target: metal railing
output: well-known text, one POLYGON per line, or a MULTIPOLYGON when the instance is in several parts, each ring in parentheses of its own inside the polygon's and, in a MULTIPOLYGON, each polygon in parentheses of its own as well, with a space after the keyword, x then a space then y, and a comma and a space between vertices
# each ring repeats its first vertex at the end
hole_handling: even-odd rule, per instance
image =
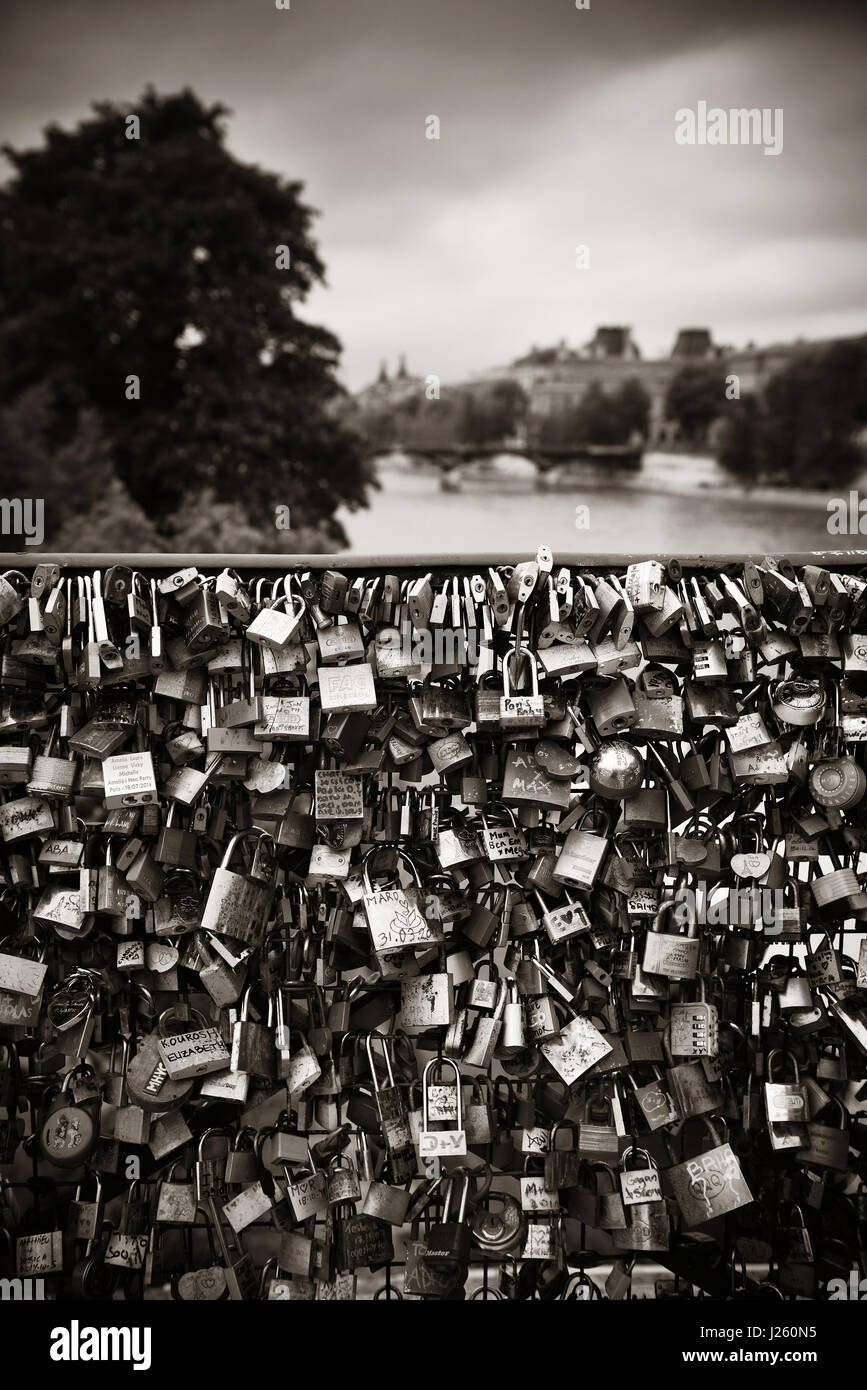
MULTIPOLYGON (((510 555, 497 551, 458 554, 440 553, 426 555, 393 553, 361 554, 350 551, 315 554, 236 554, 228 552, 47 552, 30 550, 0 553, 2 569, 29 568, 39 563, 58 563, 65 567, 103 570, 112 565, 124 565, 141 570, 165 569, 170 571, 186 566, 218 570, 227 566, 240 572, 271 570, 324 570, 335 567, 352 572, 378 570, 412 573, 442 570, 472 572, 482 566, 495 566, 532 558, 532 554, 510 555)), ((628 564, 648 560, 668 561, 677 558, 684 570, 714 571, 749 561, 760 564, 771 553, 785 559, 795 567, 811 565, 858 570, 867 567, 867 550, 775 552, 769 550, 722 554, 713 552, 673 556, 666 552, 629 550, 621 553, 575 552, 554 555, 555 565, 581 569, 624 569, 628 564)))

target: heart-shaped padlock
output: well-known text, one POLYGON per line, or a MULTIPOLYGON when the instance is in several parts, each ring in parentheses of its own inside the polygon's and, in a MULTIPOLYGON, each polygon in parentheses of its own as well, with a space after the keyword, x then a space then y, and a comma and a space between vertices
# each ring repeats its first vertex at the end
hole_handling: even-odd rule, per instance
POLYGON ((742 852, 732 855, 730 862, 731 868, 736 877, 746 879, 757 880, 763 877, 769 870, 771 866, 771 856, 767 852, 755 851, 753 852, 742 852))
POLYGON ((227 1294, 227 1286, 225 1272, 219 1265, 188 1271, 179 1276, 172 1284, 172 1292, 174 1297, 182 1301, 215 1301, 225 1298, 227 1294))

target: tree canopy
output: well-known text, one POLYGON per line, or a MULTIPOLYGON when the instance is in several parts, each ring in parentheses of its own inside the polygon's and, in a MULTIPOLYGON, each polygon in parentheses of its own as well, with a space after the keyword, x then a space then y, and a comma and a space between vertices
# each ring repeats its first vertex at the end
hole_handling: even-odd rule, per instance
POLYGON ((723 410, 726 404, 725 393, 725 372, 718 366, 700 363, 684 365, 671 380, 666 394, 665 407, 666 418, 677 422, 687 440, 703 442, 711 423, 723 410))
POLYGON ((722 417, 718 459, 730 472, 779 483, 812 487, 836 486, 853 480, 867 465, 863 441, 867 420, 867 336, 801 352, 768 381, 760 397, 747 396, 727 404, 722 417))
POLYGON ((559 410, 543 418, 539 427, 539 442, 545 445, 567 447, 571 445, 582 446, 587 444, 612 445, 627 443, 635 432, 644 437, 647 432, 651 402, 645 389, 637 378, 629 378, 617 389, 607 393, 599 383, 591 383, 578 403, 559 410))
POLYGON ((116 477, 161 533, 176 524, 179 510, 202 494, 236 506, 242 523, 273 528, 274 508, 288 505, 294 524, 324 525, 339 536, 332 517, 338 505, 363 506, 368 475, 356 436, 341 417, 336 374, 341 345, 332 333, 297 316, 297 307, 326 273, 310 230, 315 212, 301 200, 302 186, 237 160, 225 147, 224 106, 205 106, 191 90, 163 97, 150 90, 127 108, 102 102, 73 132, 50 126, 41 147, 26 152, 4 148, 14 173, 0 195, 0 408, 6 408, 6 444, 22 413, 36 408, 40 427, 34 446, 65 487, 67 512, 73 512, 92 490, 85 480, 86 439, 93 439, 95 475, 116 477), (78 473, 63 475, 63 451, 72 449, 78 473))

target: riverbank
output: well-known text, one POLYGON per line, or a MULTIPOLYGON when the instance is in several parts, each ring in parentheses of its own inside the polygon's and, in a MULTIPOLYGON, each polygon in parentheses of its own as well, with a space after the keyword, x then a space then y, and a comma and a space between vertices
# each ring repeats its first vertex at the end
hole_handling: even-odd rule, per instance
MULTIPOLYGON (((459 468, 450 476, 448 490, 459 492, 495 487, 516 491, 537 488, 542 491, 574 491, 576 487, 609 489, 615 487, 623 491, 661 493, 672 496, 702 496, 712 492, 715 497, 737 500, 747 497, 759 504, 779 504, 808 511, 827 508, 829 494, 826 490, 772 486, 753 486, 746 480, 733 479, 712 457, 649 450, 644 456, 640 470, 621 469, 606 463, 580 462, 553 468, 541 475, 522 455, 506 453, 459 468)), ((378 462, 379 476, 441 478, 440 470, 433 464, 391 453, 378 462)), ((861 492, 867 492, 866 474, 860 483, 861 492)))
POLYGON ((825 549, 840 542, 827 529, 829 496, 826 492, 747 487, 732 481, 711 458, 651 452, 638 472, 587 464, 576 469, 557 469, 541 478, 527 461, 508 454, 461 471, 457 492, 443 491, 438 469, 390 457, 378 466, 379 489, 371 494, 371 507, 364 511, 338 514, 354 550, 371 553, 387 550, 425 554, 493 549, 533 551, 543 540, 555 550, 622 553, 657 548, 669 552, 825 549))

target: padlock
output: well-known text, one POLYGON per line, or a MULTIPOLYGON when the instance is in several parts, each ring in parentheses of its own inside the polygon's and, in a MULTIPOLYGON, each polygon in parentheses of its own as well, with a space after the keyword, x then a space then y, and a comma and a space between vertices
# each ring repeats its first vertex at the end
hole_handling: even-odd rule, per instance
POLYGON ((544 1155, 544 1186, 550 1192, 555 1193, 561 1189, 573 1188, 578 1185, 579 1175, 579 1155, 576 1140, 579 1130, 577 1123, 560 1119, 551 1129, 547 1150, 544 1155), (569 1129, 571 1147, 558 1143, 558 1138, 564 1127, 569 1129))
POLYGON ((214 1198, 221 1203, 227 1200, 229 1195, 225 1174, 228 1153, 231 1149, 231 1133, 227 1128, 213 1127, 204 1130, 199 1138, 196 1161, 194 1167, 194 1175, 196 1202, 202 1207, 214 1198), (216 1138, 224 1139, 226 1143, 226 1152, 221 1155, 206 1157, 205 1150, 209 1142, 216 1138))
POLYGON ((373 1087, 376 1111, 388 1157, 392 1179, 396 1182, 401 1182, 416 1172, 416 1158, 403 1093, 396 1084, 390 1054, 385 1040, 380 1038, 381 1050, 385 1066, 387 1085, 381 1085, 377 1076, 373 1044, 376 1035, 368 1034, 366 1045, 367 1058, 373 1087))
POLYGON ((710 1113, 718 1109, 722 1102, 722 1092, 718 1082, 710 1079, 702 1060, 674 1064, 668 1042, 663 1042, 668 1062, 666 1073, 667 1089, 681 1118, 685 1119, 710 1113))
POLYGON ((671 1051, 674 1056, 715 1056, 718 1049, 719 1018, 716 1006, 706 1000, 706 983, 703 977, 699 979, 699 999, 693 1003, 672 1003, 670 1010, 670 1030, 669 1035, 671 1051))
POLYGON ((580 1157, 596 1162, 617 1162, 623 1145, 614 1122, 614 1110, 611 1097, 604 1092, 601 1084, 597 1084, 585 1097, 583 1117, 578 1125, 578 1150, 580 1157))
POLYGON ((227 846, 220 865, 214 872, 201 918, 202 930, 217 936, 228 936, 247 945, 260 945, 273 894, 272 875, 274 870, 273 843, 270 836, 259 831, 251 830, 234 835, 227 846), (229 868, 236 847, 253 836, 256 840, 253 862, 245 875, 229 868))
POLYGON ((582 827, 588 815, 595 816, 595 812, 587 811, 582 816, 577 825, 570 829, 563 844, 553 872, 555 882, 587 890, 593 887, 608 850, 608 842, 606 838, 610 825, 608 817, 603 815, 603 834, 594 831, 585 831, 582 827))
POLYGON ((405 1223, 411 1199, 408 1179, 403 1188, 397 1187, 384 1182, 372 1182, 368 1187, 361 1209, 363 1214, 372 1216, 393 1226, 400 1227, 405 1223))
POLYGON ((796 961, 788 971, 782 991, 779 995, 777 1002, 777 1007, 781 1013, 791 1013, 795 1011, 808 1010, 812 1008, 815 1002, 809 979, 796 961))
MULTIPOLYGON (((363 905, 374 948, 378 955, 387 956, 395 952, 424 947, 436 943, 436 935, 430 923, 422 915, 417 904, 401 886, 375 890, 371 882, 369 865, 373 863, 379 851, 375 846, 363 859, 363 905)), ((422 897, 422 884, 415 865, 409 855, 398 850, 398 860, 408 867, 413 878, 417 901, 422 897)))
POLYGON ((337 1207, 335 1219, 334 1253, 335 1267, 340 1271, 351 1271, 361 1267, 375 1268, 389 1263, 394 1257, 394 1251, 391 1227, 388 1223, 368 1214, 354 1212, 352 1203, 337 1207))
POLYGON ((737 1158, 728 1142, 721 1142, 708 1117, 701 1116, 713 1147, 677 1164, 667 1171, 667 1180, 678 1204, 685 1225, 690 1228, 750 1204, 753 1198, 737 1158))
POLYGON ((540 728, 545 722, 544 701, 538 690, 538 671, 535 657, 527 646, 517 646, 503 658, 503 692, 499 705, 499 728, 515 729, 540 728), (524 664, 530 669, 531 694, 512 694, 512 681, 519 683, 524 664))
POLYGON ((808 1122, 806 1143, 799 1148, 796 1155, 797 1162, 804 1167, 826 1169, 843 1173, 848 1169, 849 1139, 846 1110, 836 1097, 829 1102, 839 1115, 839 1125, 820 1123, 813 1119, 808 1122))
POLYGON ((496 965, 492 957, 484 957, 475 963, 471 980, 467 983, 465 996, 467 1007, 487 1013, 492 1013, 496 1007, 500 983, 496 965), (487 979, 481 978, 480 972, 484 969, 489 974, 487 979))
POLYGON ((630 1070, 627 1076, 644 1119, 651 1131, 676 1122, 681 1117, 681 1113, 672 1098, 662 1083, 661 1069, 655 1063, 652 1067, 654 1079, 640 1086, 630 1070))
POLYGON ((510 1016, 510 1025, 513 1030, 509 1036, 512 1041, 505 1041, 504 1020, 509 1004, 509 980, 500 980, 497 999, 493 1010, 489 1013, 479 1013, 467 1043, 463 1035, 457 1050, 465 1066, 489 1069, 494 1057, 502 1052, 504 1048, 511 1049, 517 1035, 515 1029, 516 1017, 512 1000, 513 1012, 510 1016))
POLYGON ((664 931, 663 928, 679 906, 675 898, 667 898, 662 901, 645 938, 642 968, 650 975, 658 974, 674 980, 692 980, 697 976, 701 945, 696 924, 688 921, 686 936, 664 931))
POLYGON ((498 944, 497 939, 500 933, 507 903, 507 885, 490 883, 486 885, 472 906, 469 917, 463 927, 462 934, 472 949, 484 951, 498 944))
POLYGON ((418 1138, 419 1153, 422 1159, 434 1157, 460 1157, 466 1155, 467 1147, 466 1135, 462 1122, 461 1073, 457 1064, 452 1058, 445 1057, 441 1059, 434 1058, 426 1065, 422 1077, 422 1127, 418 1138), (454 1076, 456 1107, 456 1123, 454 1127, 447 1123, 446 1128, 437 1130, 432 1129, 429 1113, 429 1093, 432 1076, 440 1075, 443 1067, 451 1068, 454 1076))
POLYGON ((453 1023, 455 1010, 452 979, 446 968, 444 946, 440 951, 439 967, 436 971, 418 975, 401 981, 401 1025, 410 1034, 423 1032, 430 1028, 448 1027, 453 1023))
POLYGON ((645 1204, 655 1203, 663 1200, 658 1169, 649 1152, 645 1149, 631 1145, 623 1151, 621 1159, 620 1183, 624 1208, 645 1204), (637 1166, 630 1167, 630 1161, 637 1160, 637 1166))
POLYGON ((174 1079, 169 1076, 160 1049, 159 1021, 157 1028, 141 1040, 128 1064, 126 1072, 126 1084, 128 1097, 131 1103, 148 1112, 163 1112, 171 1110, 185 1102, 191 1095, 195 1084, 193 1079, 174 1079))
POLYGON ((776 1151, 801 1148, 806 1140, 805 1120, 807 1115, 806 1100, 801 1084, 798 1064, 793 1054, 783 1054, 779 1048, 769 1052, 766 1063, 767 1079, 764 1086, 765 1104, 771 1147, 776 1151), (795 1079, 790 1082, 776 1081, 774 1075, 774 1064, 778 1056, 783 1056, 783 1067, 790 1059, 795 1079))
POLYGON ((181 1163, 175 1162, 170 1166, 167 1177, 159 1183, 155 1220, 158 1224, 173 1225, 195 1225, 197 1217, 197 1202, 194 1184, 190 1181, 175 1181, 175 1174, 181 1163))
POLYGON ((486 1152, 494 1137, 493 1122, 493 1087, 489 1076, 472 1078, 469 1099, 464 1102, 464 1123, 468 1148, 486 1152))
POLYGON ((579 936, 591 930, 591 920, 583 904, 567 889, 565 893, 566 902, 553 907, 547 906, 538 891, 534 889, 534 895, 542 910, 541 922, 552 944, 556 945, 563 941, 579 936))
POLYGON ((447 1178, 445 1204, 441 1221, 432 1226, 421 1258, 425 1266, 437 1272, 466 1277, 473 1237, 471 1229, 466 1220, 469 1191, 469 1177, 465 1174, 447 1178), (453 1217, 451 1213, 455 1183, 459 1184, 460 1192, 457 1209, 453 1217))
POLYGON ((46 1162, 60 1168, 77 1167, 87 1162, 97 1143, 99 1136, 98 1123, 99 1093, 81 1101, 75 1099, 69 1090, 78 1076, 93 1076, 92 1070, 85 1067, 68 1072, 54 1096, 49 1102, 39 1130, 39 1148, 46 1162))
MULTIPOLYGON (((242 996, 240 1014, 233 1029, 231 1056, 221 1059, 220 1066, 213 1066, 216 1071, 228 1065, 233 1072, 244 1072, 251 1075, 267 1078, 274 1076, 276 1068, 274 1031, 270 1023, 262 1024, 249 1020, 250 999, 252 988, 250 984, 242 996)), ((269 1015, 272 1006, 269 1001, 269 1015)))

